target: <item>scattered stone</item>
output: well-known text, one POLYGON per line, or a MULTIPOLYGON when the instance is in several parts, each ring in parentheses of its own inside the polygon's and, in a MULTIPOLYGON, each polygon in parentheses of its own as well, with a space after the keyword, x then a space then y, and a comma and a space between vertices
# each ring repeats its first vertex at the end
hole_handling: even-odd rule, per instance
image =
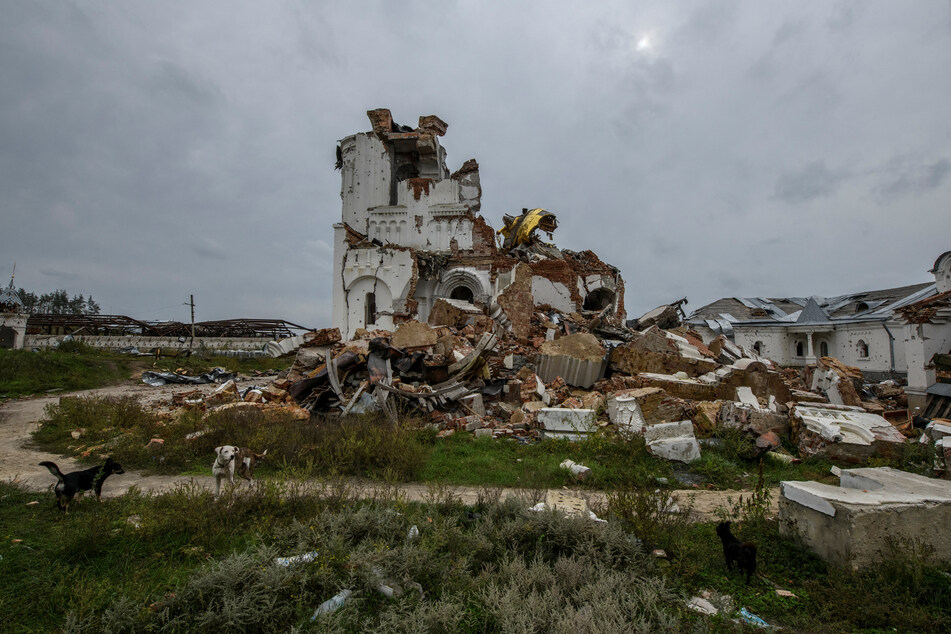
POLYGON ((719 613, 718 609, 706 599, 699 597, 692 597, 686 604, 688 608, 702 614, 711 615, 715 615, 719 613))
POLYGON ((688 463, 699 460, 701 456, 698 442, 694 435, 692 422, 690 420, 671 423, 663 423, 647 426, 643 433, 649 452, 661 458, 688 463))
POLYGON ((570 459, 566 459, 560 464, 560 468, 567 470, 579 481, 583 481, 587 478, 591 471, 589 467, 576 463, 570 459))

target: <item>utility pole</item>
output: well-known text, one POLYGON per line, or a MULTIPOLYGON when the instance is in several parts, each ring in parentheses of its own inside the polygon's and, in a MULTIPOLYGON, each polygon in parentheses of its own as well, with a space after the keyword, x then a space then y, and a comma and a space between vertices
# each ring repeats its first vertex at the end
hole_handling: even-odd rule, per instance
POLYGON ((189 350, 192 350, 195 334, 195 316, 194 309, 195 311, 194 297, 191 293, 189 303, 191 310, 191 338, 189 344, 189 350))

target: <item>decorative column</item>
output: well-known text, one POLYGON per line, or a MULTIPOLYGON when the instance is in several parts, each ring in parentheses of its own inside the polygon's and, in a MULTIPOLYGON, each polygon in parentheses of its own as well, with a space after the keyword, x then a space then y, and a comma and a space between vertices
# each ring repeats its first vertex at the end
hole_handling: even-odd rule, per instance
POLYGON ((818 360, 815 355, 814 346, 814 333, 809 331, 807 338, 808 347, 807 356, 807 363, 817 363, 818 360))

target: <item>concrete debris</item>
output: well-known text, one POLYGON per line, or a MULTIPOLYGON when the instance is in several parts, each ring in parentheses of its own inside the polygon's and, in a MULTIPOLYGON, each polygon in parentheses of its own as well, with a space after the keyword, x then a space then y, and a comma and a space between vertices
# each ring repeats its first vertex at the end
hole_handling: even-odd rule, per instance
POLYGON ((652 454, 669 460, 689 463, 701 459, 699 444, 694 434, 691 420, 677 422, 656 424, 646 427, 643 433, 648 449, 652 454))
POLYGON ((576 463, 570 459, 566 459, 559 465, 561 469, 564 469, 570 472, 574 478, 580 481, 584 481, 587 478, 591 471, 589 467, 576 463))
POLYGON ((783 414, 760 407, 738 402, 728 401, 723 403, 719 411, 720 420, 723 427, 739 429, 747 433, 752 437, 757 437, 763 434, 771 432, 775 433, 782 437, 788 437, 790 430, 790 423, 788 414, 783 414))
POLYGON ((878 562, 894 536, 898 535, 934 550, 934 557, 941 562, 951 562, 951 540, 947 540, 945 528, 951 523, 951 482, 933 479, 886 467, 841 470, 840 487, 814 482, 782 482, 779 503, 780 534, 799 540, 824 560, 857 569, 878 562))
MULTIPOLYGON (((266 385, 256 385, 238 395, 229 386, 206 398, 184 391, 173 398, 175 406, 214 410, 284 408, 296 419, 374 413, 394 422, 400 417, 419 417, 441 437, 462 433, 488 438, 533 442, 545 438, 585 439, 604 429, 628 440, 642 434, 651 453, 664 459, 688 462, 700 458, 699 437, 713 444, 724 429, 741 429, 769 459, 789 461, 816 454, 852 461, 890 452, 930 422, 909 405, 902 385, 892 379, 866 385, 861 371, 827 355, 802 368, 783 368, 761 354, 770 347, 761 340, 746 348, 732 341, 731 316, 717 317, 717 336, 704 340, 701 326, 683 318, 684 299, 655 308, 629 323, 625 321, 624 282, 618 270, 590 251, 573 252, 550 243, 559 223, 553 211, 530 207, 507 217, 497 233, 480 214, 482 188, 477 161, 470 160, 451 173, 441 141, 448 127, 435 115, 421 117, 416 128, 395 123, 388 109, 369 110, 370 130, 343 138, 337 152, 342 181, 341 220, 334 226, 333 327, 268 343, 272 356, 295 353, 293 366, 266 385), (782 444, 798 446, 798 457, 781 452, 782 444)), ((198 377, 144 372, 143 381, 202 382, 198 377)), ((951 440, 928 436, 929 442, 951 445, 951 440)), ((226 374, 210 378, 222 383, 234 377, 226 374)))
POLYGON ((205 400, 206 407, 214 407, 228 403, 233 403, 242 400, 234 380, 229 380, 220 386, 210 395, 205 400))
POLYGON ((595 382, 603 377, 607 366, 607 361, 604 349, 595 336, 589 333, 576 333, 543 343, 536 358, 536 371, 539 378, 547 383, 561 376, 568 385, 585 388, 590 388, 595 382))
POLYGON ((271 341, 266 344, 266 351, 268 355, 275 358, 290 354, 294 352, 303 346, 312 347, 325 347, 341 341, 341 334, 338 328, 329 328, 307 332, 297 336, 289 337, 276 341, 271 341))
POLYGON ((598 431, 595 410, 582 409, 550 408, 539 409, 536 418, 542 429, 542 438, 565 438, 569 440, 579 440, 598 431))
POLYGON ((906 441, 905 437, 883 417, 869 413, 857 407, 813 406, 798 405, 793 408, 791 415, 798 429, 798 445, 801 456, 820 455, 828 458, 850 462, 859 462, 876 455, 894 455, 906 441))
POLYGON ((686 297, 672 304, 660 306, 646 313, 636 320, 631 320, 627 322, 628 327, 637 330, 644 330, 652 326, 656 326, 663 329, 670 329, 677 328, 686 317, 684 312, 682 306, 688 303, 686 297))
POLYGON ((688 608, 699 613, 712 616, 718 614, 719 610, 708 600, 700 597, 692 597, 686 604, 688 608))

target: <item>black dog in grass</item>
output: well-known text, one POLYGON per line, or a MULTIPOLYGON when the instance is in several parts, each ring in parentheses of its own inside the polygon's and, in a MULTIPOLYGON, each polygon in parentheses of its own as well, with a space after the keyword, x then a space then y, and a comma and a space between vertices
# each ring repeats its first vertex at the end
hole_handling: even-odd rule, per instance
POLYGON ((740 542, 732 533, 730 529, 730 522, 721 522, 715 530, 721 540, 727 568, 732 571, 733 562, 737 562, 737 567, 741 572, 745 571, 747 577, 746 581, 748 585, 752 575, 756 569, 756 545, 752 542, 740 542))
POLYGON ((109 475, 125 473, 120 465, 109 457, 102 465, 79 471, 63 474, 55 463, 48 461, 44 461, 38 464, 47 468, 58 480, 54 489, 57 499, 57 505, 63 512, 68 512, 68 505, 78 493, 80 500, 85 491, 94 490, 98 500, 101 502, 101 494, 103 483, 109 475))

